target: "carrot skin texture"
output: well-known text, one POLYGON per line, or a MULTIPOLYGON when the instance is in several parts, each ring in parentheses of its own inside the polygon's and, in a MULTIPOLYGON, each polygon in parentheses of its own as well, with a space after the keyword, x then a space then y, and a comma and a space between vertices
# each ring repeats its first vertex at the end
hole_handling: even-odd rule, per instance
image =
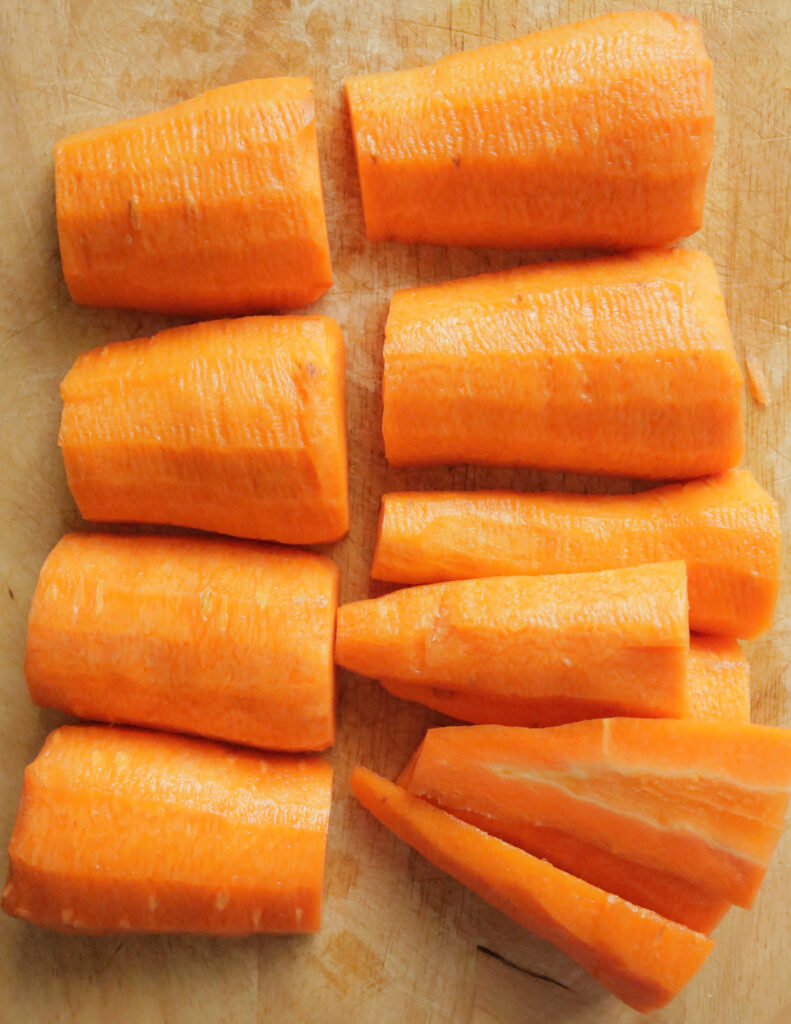
POLYGON ((384 495, 372 572, 374 578, 401 583, 429 583, 484 576, 595 571, 651 561, 682 559, 687 565, 691 628, 698 632, 752 638, 771 626, 780 583, 781 535, 777 504, 746 470, 732 470, 725 474, 630 495, 529 494, 509 491, 391 493, 384 495))
POLYGON ((459 463, 528 466, 659 480, 690 478, 727 471, 739 463, 743 454, 742 376, 734 352, 724 302, 712 260, 700 252, 679 249, 648 251, 610 258, 534 266, 394 292, 385 329, 383 392, 383 428, 386 458, 393 466, 459 463))
POLYGON ((55 149, 55 182, 59 240, 64 273, 73 300, 80 303, 199 315, 238 314, 300 307, 314 301, 332 285, 332 278, 320 176, 311 81, 304 77, 246 81, 220 88, 165 110, 61 139, 55 149))
POLYGON ((429 67, 349 78, 346 84, 367 233, 369 239, 517 248, 592 247, 614 250, 671 243, 701 227, 706 179, 713 150, 714 103, 712 70, 697 20, 673 14, 631 11, 611 14, 450 56, 429 67))
POLYGON ((69 484, 83 517, 93 521, 173 524, 254 539, 303 544, 335 541, 345 534, 349 526, 345 394, 345 361, 343 339, 337 324, 328 317, 250 317, 175 327, 148 338, 110 344, 80 355, 60 386, 64 405, 59 436, 69 484))
POLYGON ((690 641, 690 651, 688 685, 690 718, 707 721, 750 722, 750 679, 749 664, 737 641, 728 638, 693 635, 690 641))
POLYGON ((564 836, 572 840, 566 863, 575 863, 580 840, 610 855, 679 879, 714 899, 750 907, 781 833, 791 785, 791 735, 784 729, 740 723, 617 718, 579 722, 548 729, 524 729, 495 726, 451 727, 429 731, 407 776, 410 791, 464 817, 473 813, 477 825, 485 816, 488 830, 531 849, 536 838, 534 826, 562 833, 558 844, 553 835, 537 838, 561 849, 564 836))
POLYGON ((332 767, 317 758, 261 754, 179 736, 99 726, 65 726, 51 733, 36 760, 26 769, 22 796, 9 847, 10 868, 1 903, 6 913, 43 927, 73 933, 140 932, 187 932, 222 935, 262 932, 316 932, 320 924, 325 852, 331 797, 332 767))
POLYGON ((323 750, 335 741, 333 640, 339 581, 336 566, 326 557, 306 552, 205 538, 70 534, 57 543, 42 568, 29 616, 25 673, 33 702, 86 718, 186 732, 273 750, 323 750))
POLYGON ((714 944, 704 936, 613 896, 457 819, 360 766, 352 774, 351 785, 357 798, 378 820, 426 858, 528 930, 557 946, 624 1002, 643 1013, 666 1005, 700 968, 714 944))
MULTIPOLYGON (((609 717, 612 705, 586 700, 583 696, 548 700, 526 700, 507 695, 479 694, 450 687, 422 686, 384 679, 381 684, 394 696, 421 703, 451 717, 470 723, 528 727, 559 725, 585 719, 609 717)), ((728 638, 691 636, 686 687, 688 703, 684 717, 705 720, 750 722, 749 665, 737 642, 728 638)), ((662 909, 651 907, 666 916, 673 916, 662 909)), ((705 927, 690 925, 694 930, 707 931, 705 927)), ((640 902, 627 896, 631 902, 640 902)))
POLYGON ((379 598, 340 606, 336 634, 336 662, 349 670, 381 679, 385 687, 403 697, 420 700, 427 690, 452 691, 485 707, 516 707, 525 720, 544 725, 582 718, 620 714, 679 717, 688 712, 687 678, 689 637, 684 563, 664 563, 598 573, 536 577, 497 577, 407 588, 379 598))

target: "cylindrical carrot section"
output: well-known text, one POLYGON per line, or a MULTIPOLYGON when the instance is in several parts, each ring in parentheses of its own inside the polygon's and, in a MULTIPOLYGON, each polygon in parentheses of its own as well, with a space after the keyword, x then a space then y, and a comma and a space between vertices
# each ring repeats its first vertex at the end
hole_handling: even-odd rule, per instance
POLYGON ((695 232, 701 225, 706 178, 713 151, 714 101, 711 66, 697 20, 666 12, 633 11, 610 14, 451 56, 424 68, 350 78, 346 82, 368 238, 514 248, 592 246, 611 250, 665 244, 695 232))
POLYGON ((648 478, 697 477, 735 467, 743 455, 742 383, 714 265, 705 254, 684 250, 642 252, 622 257, 523 268, 394 293, 384 344, 383 425, 386 457, 394 465, 461 463, 526 466, 648 478))
POLYGON ((317 932, 320 924, 325 853, 331 798, 332 767, 317 758, 261 754, 166 734, 94 726, 66 727, 51 733, 38 757, 26 770, 21 801, 9 848, 10 872, 1 897, 4 912, 46 928, 75 933, 129 932, 190 932, 222 935, 261 932, 317 932))
POLYGON ((348 530, 344 344, 338 324, 326 317, 252 317, 195 324, 163 331, 153 337, 115 343, 81 354, 60 386, 64 404, 59 437, 71 490, 83 516, 89 520, 173 524, 244 537, 298 544, 334 541, 348 530))
POLYGON ((392 493, 384 495, 372 574, 375 578, 401 583, 429 583, 483 576, 593 571, 662 560, 685 559, 687 566, 691 629, 737 637, 752 637, 770 628, 779 589, 781 554, 780 524, 777 504, 746 470, 734 470, 721 475, 631 495, 581 495, 565 493, 522 493, 505 491, 392 493))
POLYGON ((437 584, 400 590, 380 598, 345 605, 339 608, 335 660, 347 669, 384 680, 384 685, 404 698, 422 701, 427 690, 454 693, 484 706, 517 708, 522 725, 545 725, 611 715, 681 717, 688 712, 687 677, 689 642, 686 576, 683 563, 675 562, 575 575, 500 577, 437 584))
POLYGON ((73 300, 90 305, 127 307, 199 315, 233 314, 300 307, 315 300, 331 286, 332 279, 320 175, 312 90, 309 78, 277 78, 234 83, 162 111, 88 131, 59 141, 55 151, 55 180, 58 229, 64 274, 73 300))
POLYGON ((192 538, 70 534, 57 543, 42 568, 29 616, 25 672, 33 702, 87 718, 187 732, 275 750, 320 750, 334 741, 334 675, 333 648, 339 572, 329 559, 311 553, 231 541, 192 538))

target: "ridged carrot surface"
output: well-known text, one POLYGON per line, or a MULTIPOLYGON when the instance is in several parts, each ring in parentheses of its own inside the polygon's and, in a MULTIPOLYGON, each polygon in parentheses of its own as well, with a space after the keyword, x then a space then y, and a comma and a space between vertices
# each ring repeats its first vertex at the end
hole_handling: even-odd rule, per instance
POLYGON ((563 573, 602 570, 630 564, 677 559, 687 562, 691 628, 704 632, 750 638, 770 628, 780 582, 781 540, 778 506, 746 470, 734 470, 718 476, 629 495, 526 494, 506 491, 393 493, 384 495, 372 574, 375 578, 401 583, 429 583, 482 576, 563 573))
POLYGON ((689 706, 688 717, 701 720, 750 723, 750 675, 748 661, 736 640, 705 636, 692 636, 690 643, 689 674, 688 679, 689 706))
POLYGON ((466 815, 467 811, 492 821, 491 832, 531 846, 534 825, 560 832, 618 857, 679 878, 715 898, 750 907, 782 831, 791 783, 791 730, 742 723, 616 718, 581 722, 545 729, 517 729, 498 726, 471 726, 429 730, 407 778, 411 792, 466 815))
POLYGON ((172 729, 275 750, 321 750, 334 743, 333 645, 339 574, 331 560, 308 552, 202 538, 69 534, 57 544, 42 568, 29 616, 25 672, 33 702, 86 718, 172 729))
MULTIPOLYGON (((393 695, 418 702, 459 720, 480 724, 497 724, 511 726, 529 726, 562 724, 583 718, 606 717, 608 713, 593 702, 585 703, 573 697, 565 704, 559 698, 551 702, 551 715, 540 714, 541 703, 509 695, 480 694, 469 690, 455 690, 450 686, 416 686, 412 683, 386 680, 382 683, 393 695)), ((685 718, 750 722, 749 665, 737 642, 726 638, 691 636, 686 687, 688 702, 685 718)))
POLYGON ((351 785, 356 797, 378 820, 427 859, 534 934, 554 944, 628 1005, 644 1012, 664 1006, 681 990, 703 963, 714 944, 704 936, 621 899, 571 875, 448 814, 360 766, 352 774, 351 785))
POLYGON ((610 14, 447 57, 432 66, 347 79, 346 83, 368 238, 503 247, 594 246, 612 250, 667 243, 695 232, 701 225, 706 178, 713 150, 714 102, 711 66, 697 20, 675 14, 633 11, 610 14))
POLYGON ((26 769, 21 800, 9 848, 10 868, 1 903, 7 913, 44 927, 69 932, 95 933, 132 931, 237 934, 260 932, 316 932, 320 924, 326 840, 330 810, 332 769, 318 758, 260 754, 172 735, 97 726, 64 727, 51 733, 37 759, 26 769))
POLYGON ((69 484, 82 515, 89 520, 173 524, 250 538, 301 544, 337 540, 348 528, 344 342, 337 324, 327 317, 251 317, 202 323, 169 329, 151 337, 111 344, 80 355, 60 386, 64 404, 59 437, 69 484))
POLYGON ((312 90, 309 78, 275 78, 242 82, 220 88, 165 110, 91 130, 59 141, 55 151, 55 180, 58 228, 64 275, 75 302, 202 315, 232 314, 299 307, 315 300, 331 286, 332 280, 319 165, 312 90))
POLYGON ((454 691, 499 709, 504 704, 518 705, 523 718, 540 725, 614 714, 677 716, 687 713, 687 674, 689 641, 684 563, 663 563, 598 573, 536 577, 500 577, 445 583, 405 589, 378 598, 345 605, 339 609, 336 637, 336 661, 345 668, 381 679, 402 696, 418 700, 428 687, 454 691))
POLYGON ((641 252, 620 257, 527 267, 395 292, 384 332, 383 425, 386 458, 394 465, 456 463, 528 466, 657 479, 697 477, 733 468, 743 456, 742 383, 715 268, 705 254, 687 250, 641 252))

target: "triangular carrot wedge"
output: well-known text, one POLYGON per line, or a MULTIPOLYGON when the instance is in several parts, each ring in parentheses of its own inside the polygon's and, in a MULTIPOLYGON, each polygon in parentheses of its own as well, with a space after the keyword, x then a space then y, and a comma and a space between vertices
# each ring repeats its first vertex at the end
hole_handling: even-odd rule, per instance
POLYGON ((700 934, 609 894, 464 822, 422 800, 364 768, 357 767, 350 782, 357 798, 377 819, 426 858, 534 934, 553 943, 627 1004, 644 1013, 665 1006, 695 974, 713 947, 713 942, 700 934))
MULTIPOLYGON (((382 680, 382 685, 395 696, 421 703, 442 713, 465 722, 533 727, 554 725, 598 717, 609 717, 612 713, 610 705, 572 696, 541 699, 530 696, 487 694, 429 686, 418 686, 393 680, 382 680)), ((689 663, 687 682, 688 709, 685 717, 701 719, 750 722, 749 665, 737 641, 725 637, 692 636, 690 640, 689 663)))
POLYGON ((750 907, 781 833, 791 785, 791 730, 742 723, 621 718, 592 720, 545 729, 475 726, 429 730, 408 776, 410 791, 452 811, 487 821, 487 830, 530 847, 533 826, 551 829, 653 870, 675 876, 715 898, 750 907))
MULTIPOLYGON (((612 853, 560 830, 522 822, 516 827, 491 816, 460 806, 434 791, 431 802, 459 818, 535 856, 548 861, 557 867, 595 886, 703 934, 709 934, 731 907, 730 902, 711 895, 675 875, 646 867, 612 853)), ((423 745, 416 750, 396 780, 398 785, 411 793, 413 776, 423 745)))

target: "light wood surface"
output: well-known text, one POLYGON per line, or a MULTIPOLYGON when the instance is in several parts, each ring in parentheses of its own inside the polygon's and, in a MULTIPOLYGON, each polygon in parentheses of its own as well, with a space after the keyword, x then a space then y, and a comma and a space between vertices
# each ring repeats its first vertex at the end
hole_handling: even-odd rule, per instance
MULTIPOLYGON (((61 274, 54 218, 52 148, 58 136, 163 106, 226 82, 267 75, 308 74, 314 78, 335 287, 312 309, 338 318, 348 342, 352 533, 331 551, 342 571, 345 600, 376 593, 368 578, 380 495, 392 488, 489 486, 603 488, 595 481, 555 474, 451 468, 426 472, 389 471, 382 456, 380 391, 382 336, 389 296, 395 287, 517 265, 535 254, 366 243, 343 92, 344 75, 425 63, 447 53, 634 3, 593 0, 315 0, 6 0, 0 11, 0 360, 0 841, 9 836, 24 768, 60 717, 31 706, 22 673, 26 617, 39 566, 62 532, 82 525, 68 492, 56 440, 60 406, 57 386, 77 353, 110 340, 134 337, 170 322, 163 317, 77 307, 70 302, 61 274)), ((72 938, 49 934, 4 917, 0 924, 0 1020, 42 1024, 251 1024, 255 1021, 408 1024, 624 1024, 639 1020, 560 953, 517 928, 384 832, 349 796, 348 774, 357 761, 389 774, 399 769, 425 728, 440 717, 390 697, 374 683, 340 673, 340 739, 331 756, 336 772, 323 930, 320 937, 219 941, 179 937, 72 938)), ((722 276, 740 360, 752 349, 767 372, 773 404, 764 410, 747 397, 748 466, 782 503, 787 535, 791 472, 788 366, 791 283, 788 220, 791 153, 791 6, 787 0, 693 0, 682 9, 700 16, 714 65, 718 103, 715 154, 703 231, 694 241, 712 255, 722 276)), ((789 1024, 791 1020, 791 836, 785 837, 753 912, 733 911, 716 931, 719 946, 679 1000, 653 1018, 666 1024, 789 1024)), ((754 682, 753 710, 756 721, 791 725, 791 603, 785 586, 773 632, 749 646, 754 682)))

